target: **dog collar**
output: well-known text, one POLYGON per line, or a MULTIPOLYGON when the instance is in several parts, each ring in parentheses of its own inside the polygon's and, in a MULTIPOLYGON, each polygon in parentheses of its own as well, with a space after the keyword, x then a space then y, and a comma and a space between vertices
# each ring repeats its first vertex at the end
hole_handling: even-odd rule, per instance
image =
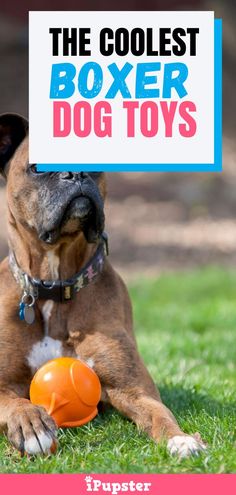
POLYGON ((74 295, 96 279, 103 269, 106 255, 108 255, 108 238, 107 233, 103 232, 99 243, 95 253, 92 257, 79 272, 69 279, 65 280, 43 280, 31 277, 20 268, 17 262, 13 251, 10 251, 9 256, 9 266, 16 281, 21 287, 23 292, 22 298, 20 303, 20 317, 24 316, 20 319, 27 319, 21 312, 28 310, 28 314, 33 313, 28 309, 33 307, 36 299, 51 300, 62 303, 70 301, 76 296, 74 295))

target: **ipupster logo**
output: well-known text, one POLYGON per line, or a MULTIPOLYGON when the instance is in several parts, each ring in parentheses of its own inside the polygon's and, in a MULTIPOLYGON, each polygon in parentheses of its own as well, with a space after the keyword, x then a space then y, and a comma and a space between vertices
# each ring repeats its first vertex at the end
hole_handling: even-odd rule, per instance
POLYGON ((116 495, 120 492, 149 492, 152 484, 147 482, 137 482, 137 483, 132 480, 125 482, 104 482, 99 479, 95 479, 90 475, 85 477, 85 480, 87 488, 86 491, 89 492, 108 492, 112 495, 116 495))

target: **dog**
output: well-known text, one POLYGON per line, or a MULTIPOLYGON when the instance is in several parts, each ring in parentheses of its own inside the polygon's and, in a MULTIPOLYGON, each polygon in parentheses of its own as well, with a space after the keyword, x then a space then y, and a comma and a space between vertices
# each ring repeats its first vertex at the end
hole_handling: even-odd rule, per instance
POLYGON ((36 166, 28 163, 28 121, 18 114, 2 114, 0 118, 0 170, 7 182, 7 218, 9 257, 3 260, 0 266, 0 426, 13 446, 23 454, 33 455, 50 453, 56 441, 57 426, 44 408, 33 405, 29 399, 29 386, 35 372, 42 364, 50 359, 61 356, 79 357, 90 364, 99 377, 102 387, 101 401, 111 405, 128 418, 157 442, 166 439, 168 452, 183 457, 203 451, 205 447, 199 434, 187 435, 182 431, 170 410, 162 403, 159 393, 138 352, 133 329, 131 304, 126 287, 106 257, 106 237, 104 233, 104 203, 106 195, 105 173, 73 173, 69 172, 53 173, 39 173, 36 166))

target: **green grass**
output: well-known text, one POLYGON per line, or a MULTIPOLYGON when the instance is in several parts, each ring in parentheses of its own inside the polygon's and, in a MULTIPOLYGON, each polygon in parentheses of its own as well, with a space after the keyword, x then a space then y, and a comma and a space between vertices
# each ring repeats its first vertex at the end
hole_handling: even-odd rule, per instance
POLYGON ((55 456, 30 460, 25 456, 22 460, 18 453, 14 452, 3 436, 0 441, 0 472, 29 473, 41 472, 46 473, 94 472, 173 473, 236 473, 236 272, 216 268, 209 268, 196 271, 163 276, 156 280, 138 280, 129 287, 133 303, 137 337, 140 351, 151 374, 158 385, 164 401, 173 411, 183 429, 188 433, 199 431, 209 446, 207 454, 198 457, 180 461, 167 455, 164 444, 158 446, 144 434, 139 432, 133 424, 112 410, 98 416, 93 422, 79 429, 72 429, 59 432, 60 446, 55 456))

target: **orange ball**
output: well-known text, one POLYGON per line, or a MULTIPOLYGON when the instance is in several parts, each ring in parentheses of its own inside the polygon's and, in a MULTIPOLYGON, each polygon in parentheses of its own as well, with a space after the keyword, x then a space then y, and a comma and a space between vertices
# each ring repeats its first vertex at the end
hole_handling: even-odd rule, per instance
POLYGON ((98 414, 97 405, 101 397, 101 385, 98 377, 94 371, 85 363, 78 359, 67 357, 61 357, 49 361, 40 368, 33 377, 30 387, 30 399, 33 404, 43 406, 46 410, 54 419, 56 423, 59 427, 77 427, 87 423, 98 414))

